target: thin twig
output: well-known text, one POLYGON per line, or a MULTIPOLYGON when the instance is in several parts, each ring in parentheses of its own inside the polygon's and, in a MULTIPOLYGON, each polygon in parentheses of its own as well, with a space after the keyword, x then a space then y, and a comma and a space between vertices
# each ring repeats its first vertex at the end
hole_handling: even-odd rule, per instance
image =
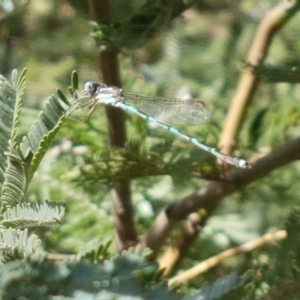
POLYGON ((191 213, 196 211, 202 209, 206 212, 208 217, 219 205, 226 196, 242 189, 251 183, 256 181, 274 171, 287 164, 300 159, 300 137, 283 145, 264 157, 259 159, 253 164, 251 169, 238 169, 228 176, 228 178, 231 183, 219 182, 212 182, 198 191, 178 201, 174 201, 174 203, 163 210, 159 214, 145 237, 144 244, 149 247, 155 252, 162 246, 166 238, 170 233, 178 224, 179 221, 185 218, 191 213))
POLYGON ((232 100, 223 128, 219 144, 219 147, 224 154, 230 155, 235 147, 235 142, 245 115, 246 110, 250 103, 256 90, 259 80, 259 74, 252 71, 253 67, 257 67, 263 63, 271 44, 272 39, 274 36, 280 29, 299 9, 299 1, 293 1, 283 0, 274 8, 268 12, 260 24, 258 28, 251 47, 248 54, 247 63, 249 65, 242 74, 235 93, 232 100))
POLYGON ((177 284, 185 282, 194 277, 200 274, 205 272, 220 263, 224 260, 230 257, 235 256, 239 254, 249 252, 263 246, 268 243, 272 242, 276 242, 283 239, 287 237, 287 233, 285 230, 281 230, 273 233, 268 233, 256 239, 234 248, 229 249, 200 263, 186 271, 170 279, 168 282, 169 285, 176 283, 177 284))

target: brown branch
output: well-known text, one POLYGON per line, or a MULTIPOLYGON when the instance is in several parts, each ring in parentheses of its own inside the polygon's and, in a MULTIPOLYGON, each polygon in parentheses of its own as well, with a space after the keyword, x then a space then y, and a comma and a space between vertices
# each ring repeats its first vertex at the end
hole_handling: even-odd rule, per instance
POLYGON ((210 183, 205 187, 197 192, 190 195, 179 201, 174 203, 166 208, 159 214, 154 223, 145 237, 144 244, 156 252, 161 247, 169 233, 177 225, 179 221, 185 218, 191 213, 203 208, 209 216, 216 208, 217 208, 224 197, 242 189, 251 183, 256 181, 261 178, 266 176, 271 172, 283 166, 296 160, 300 159, 300 137, 283 145, 264 157, 257 160, 250 169, 239 169, 235 171, 228 176, 229 183, 223 182, 214 182, 210 183))
POLYGON ((176 239, 171 246, 170 246, 165 250, 163 255, 158 259, 159 266, 163 271, 164 276, 168 275, 174 267, 178 264, 180 260, 193 243, 201 228, 202 223, 198 213, 192 213, 187 218, 179 235, 176 239))
POLYGON ((285 230, 281 230, 273 233, 268 233, 256 239, 234 248, 229 249, 200 263, 188 270, 170 279, 168 282, 169 285, 176 283, 177 284, 182 283, 200 274, 205 272, 223 261, 223 260, 236 255, 252 251, 268 243, 272 242, 276 242, 283 239, 287 237, 287 233, 285 230))
POLYGON ((279 30, 299 9, 299 1, 293 1, 283 0, 274 8, 269 11, 259 25, 247 58, 247 62, 250 67, 246 68, 242 74, 235 93, 232 100, 223 128, 219 144, 220 148, 224 154, 231 154, 235 146, 235 141, 242 123, 246 110, 252 99, 257 87, 259 80, 259 74, 252 72, 252 67, 257 67, 262 64, 270 47, 271 41, 274 36, 279 30))
MULTIPOLYGON (((136 231, 134 226, 131 202, 131 194, 129 181, 123 181, 115 183, 112 193, 114 224, 116 229, 117 237, 117 248, 120 251, 136 244, 137 242, 137 238, 136 231)), ((110 147, 123 147, 126 141, 125 118, 125 113, 116 108, 112 107, 105 107, 108 127, 108 138, 110 147)), ((103 52, 99 51, 98 56, 98 65, 100 76, 106 84, 121 87, 121 81, 119 72, 118 57, 118 53, 115 51, 109 51, 103 52)), ((89 0, 90 13, 93 20, 102 21, 110 21, 110 9, 109 0, 104 0, 100 1, 94 0, 89 0)))

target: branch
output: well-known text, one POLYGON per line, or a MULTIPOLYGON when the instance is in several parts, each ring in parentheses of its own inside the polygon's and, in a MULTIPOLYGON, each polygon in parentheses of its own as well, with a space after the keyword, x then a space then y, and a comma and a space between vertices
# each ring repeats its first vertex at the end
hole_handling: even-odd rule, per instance
POLYGON ((186 252, 190 247, 194 241, 198 234, 202 226, 202 221, 198 213, 193 213, 188 216, 185 222, 183 227, 181 230, 179 235, 176 239, 171 246, 170 246, 165 250, 163 255, 159 258, 158 262, 159 264, 159 268, 163 270, 163 274, 164 276, 168 275, 171 271, 179 262, 186 252))
MULTIPOLYGON (((259 68, 266 56, 273 37, 284 24, 296 13, 299 8, 299 1, 287 1, 285 0, 268 12, 258 28, 247 58, 248 68, 245 69, 241 77, 224 125, 219 145, 223 153, 230 155, 235 145, 235 140, 242 122, 247 107, 250 103, 255 92, 259 79, 259 72, 253 72, 253 67, 259 68)), ((186 198, 180 202, 173 205, 162 212, 149 232, 144 243, 156 251, 169 233, 177 223, 170 218, 183 218, 190 212, 202 207, 206 209, 209 214, 217 207, 224 196, 238 190, 242 184, 239 180, 240 173, 238 172, 231 178, 235 184, 239 181, 239 185, 225 185, 217 183, 212 183, 198 193, 186 198)), ((191 236, 186 236, 185 231, 183 232, 173 245, 166 250, 160 261, 161 266, 166 268, 165 273, 169 272, 172 267, 177 263, 180 258, 180 254, 185 248, 183 241, 184 240, 191 244, 191 236)), ((255 175, 253 181, 256 176, 260 176, 258 172, 264 173, 258 169, 256 173, 254 168, 255 175)), ((250 183, 251 170, 248 174, 246 171, 245 181, 248 175, 250 183)))
POLYGON ((268 12, 260 24, 258 28, 254 39, 247 58, 247 63, 249 67, 245 69, 241 77, 231 103, 225 122, 219 143, 219 147, 224 154, 231 154, 235 146, 235 141, 242 123, 246 110, 250 103, 256 90, 260 78, 258 73, 252 72, 253 67, 257 67, 262 64, 270 47, 272 39, 274 36, 280 29, 299 9, 299 1, 292 1, 284 0, 268 12))
POLYGON ((283 145, 264 157, 258 160, 253 164, 251 169, 239 169, 235 171, 228 176, 228 182, 211 182, 205 187, 187 197, 176 202, 166 208, 159 214, 154 223, 145 237, 144 244, 156 252, 162 245, 171 230, 173 230, 178 223, 178 221, 184 219, 191 213, 203 208, 209 216, 216 208, 217 208, 224 197, 242 189, 251 183, 256 181, 261 178, 266 176, 271 172, 278 169, 283 166, 296 160, 300 159, 300 137, 283 145))
MULTIPOLYGON (((137 237, 133 221, 133 214, 131 204, 131 194, 129 181, 115 182, 112 193, 114 224, 116 229, 117 237, 117 247, 119 251, 129 248, 137 243, 137 237)), ((126 141, 125 118, 125 114, 120 109, 106 106, 105 108, 108 126, 108 134, 109 144, 111 148, 116 147, 124 147, 126 141)), ((109 51, 103 52, 99 51, 98 56, 98 67, 103 79, 106 84, 121 87, 121 81, 119 72, 118 57, 118 53, 115 51, 109 51)), ((94 0, 89 0, 90 11, 92 19, 100 21, 110 21, 110 9, 109 0, 104 0, 100 1, 94 0)))
POLYGON ((285 230, 281 230, 273 233, 268 233, 256 239, 234 248, 229 249, 200 263, 186 271, 170 279, 168 282, 169 285, 176 283, 177 284, 182 283, 200 274, 205 272, 220 263, 227 258, 235 256, 239 254, 249 252, 263 246, 268 243, 281 240, 287 238, 287 233, 285 230))

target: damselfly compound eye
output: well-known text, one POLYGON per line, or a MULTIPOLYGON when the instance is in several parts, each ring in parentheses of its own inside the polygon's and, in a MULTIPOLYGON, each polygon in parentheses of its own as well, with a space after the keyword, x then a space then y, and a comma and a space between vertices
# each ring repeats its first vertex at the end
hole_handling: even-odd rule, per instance
POLYGON ((85 92, 89 93, 93 93, 94 92, 94 88, 95 84, 91 81, 87 81, 84 86, 84 88, 85 92))

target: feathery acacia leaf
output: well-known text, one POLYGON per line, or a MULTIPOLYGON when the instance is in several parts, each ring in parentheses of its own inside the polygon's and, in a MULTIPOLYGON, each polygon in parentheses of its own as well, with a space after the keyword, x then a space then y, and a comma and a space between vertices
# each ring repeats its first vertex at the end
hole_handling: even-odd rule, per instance
POLYGON ((105 241, 97 239, 98 240, 94 240, 87 245, 84 246, 79 252, 76 256, 76 260, 79 261, 86 259, 94 263, 96 263, 103 260, 108 258, 109 254, 108 249, 111 244, 111 240, 105 241))
POLYGON ((21 203, 15 206, 8 210, 3 214, 3 218, 0 223, 0 226, 8 228, 8 227, 17 228, 37 227, 46 226, 50 226, 60 224, 65 211, 64 203, 56 203, 47 201, 43 203, 36 203, 38 202, 30 203, 21 203))
POLYGON ((0 179, 2 176, 1 203, 2 221, 1 225, 5 227, 24 228, 26 227, 51 225, 59 223, 64 212, 62 204, 53 204, 47 201, 43 204, 34 203, 28 204, 24 203, 30 178, 31 178, 62 123, 66 109, 58 98, 54 96, 50 97, 49 101, 46 106, 46 112, 41 112, 36 122, 32 125, 31 130, 28 135, 23 138, 23 142, 18 150, 21 156, 16 153, 16 136, 19 114, 20 114, 22 97, 25 89, 25 77, 26 71, 25 69, 17 80, 17 71, 13 71, 13 81, 16 91, 12 87, 2 76, 0 79, 0 118, 0 123, 1 127, 7 129, 0 132, 0 143, 2 152, 0 154, 1 167, 0 172, 0 179), (41 120, 50 120, 46 124, 41 120), (10 144, 13 140, 15 145, 10 144))
POLYGON ((77 71, 73 71, 71 77, 71 87, 72 91, 77 91, 79 86, 79 79, 77 71))
POLYGON ((15 69, 12 76, 13 80, 13 85, 16 91, 16 99, 14 113, 13 125, 11 143, 14 148, 16 147, 17 129, 17 127, 19 123, 19 117, 21 112, 22 106, 22 98, 24 94, 25 90, 25 84, 26 74, 27 70, 25 68, 21 73, 19 77, 17 77, 17 72, 15 69))
POLYGON ((27 183, 28 175, 27 168, 24 162, 18 157, 13 155, 7 154, 8 160, 9 158, 8 164, 5 175, 5 180, 3 184, 2 194, 1 199, 1 209, 2 213, 8 209, 13 207, 25 200, 24 199, 27 191, 27 187, 28 181, 27 183))
POLYGON ((4 77, 0 75, 0 163, 1 161, 0 168, 0 188, 1 190, 5 179, 5 174, 8 163, 6 152, 11 152, 11 139, 13 132, 14 124, 13 126, 14 117, 14 113, 16 97, 16 93, 14 89, 4 77))
POLYGON ((24 258, 34 253, 40 244, 42 242, 34 235, 28 236, 28 229, 23 230, 10 228, 8 229, 0 229, 0 261, 7 261, 9 256, 12 261, 13 256, 17 255, 17 259, 20 255, 24 258))
POLYGON ((61 126, 65 117, 67 107, 63 105, 60 99, 57 96, 53 95, 49 99, 44 110, 39 114, 38 118, 32 126, 31 130, 27 136, 24 136, 20 148, 25 158, 31 152, 33 152, 33 155, 29 170, 29 176, 31 179, 40 162, 54 138, 57 132, 61 126))

